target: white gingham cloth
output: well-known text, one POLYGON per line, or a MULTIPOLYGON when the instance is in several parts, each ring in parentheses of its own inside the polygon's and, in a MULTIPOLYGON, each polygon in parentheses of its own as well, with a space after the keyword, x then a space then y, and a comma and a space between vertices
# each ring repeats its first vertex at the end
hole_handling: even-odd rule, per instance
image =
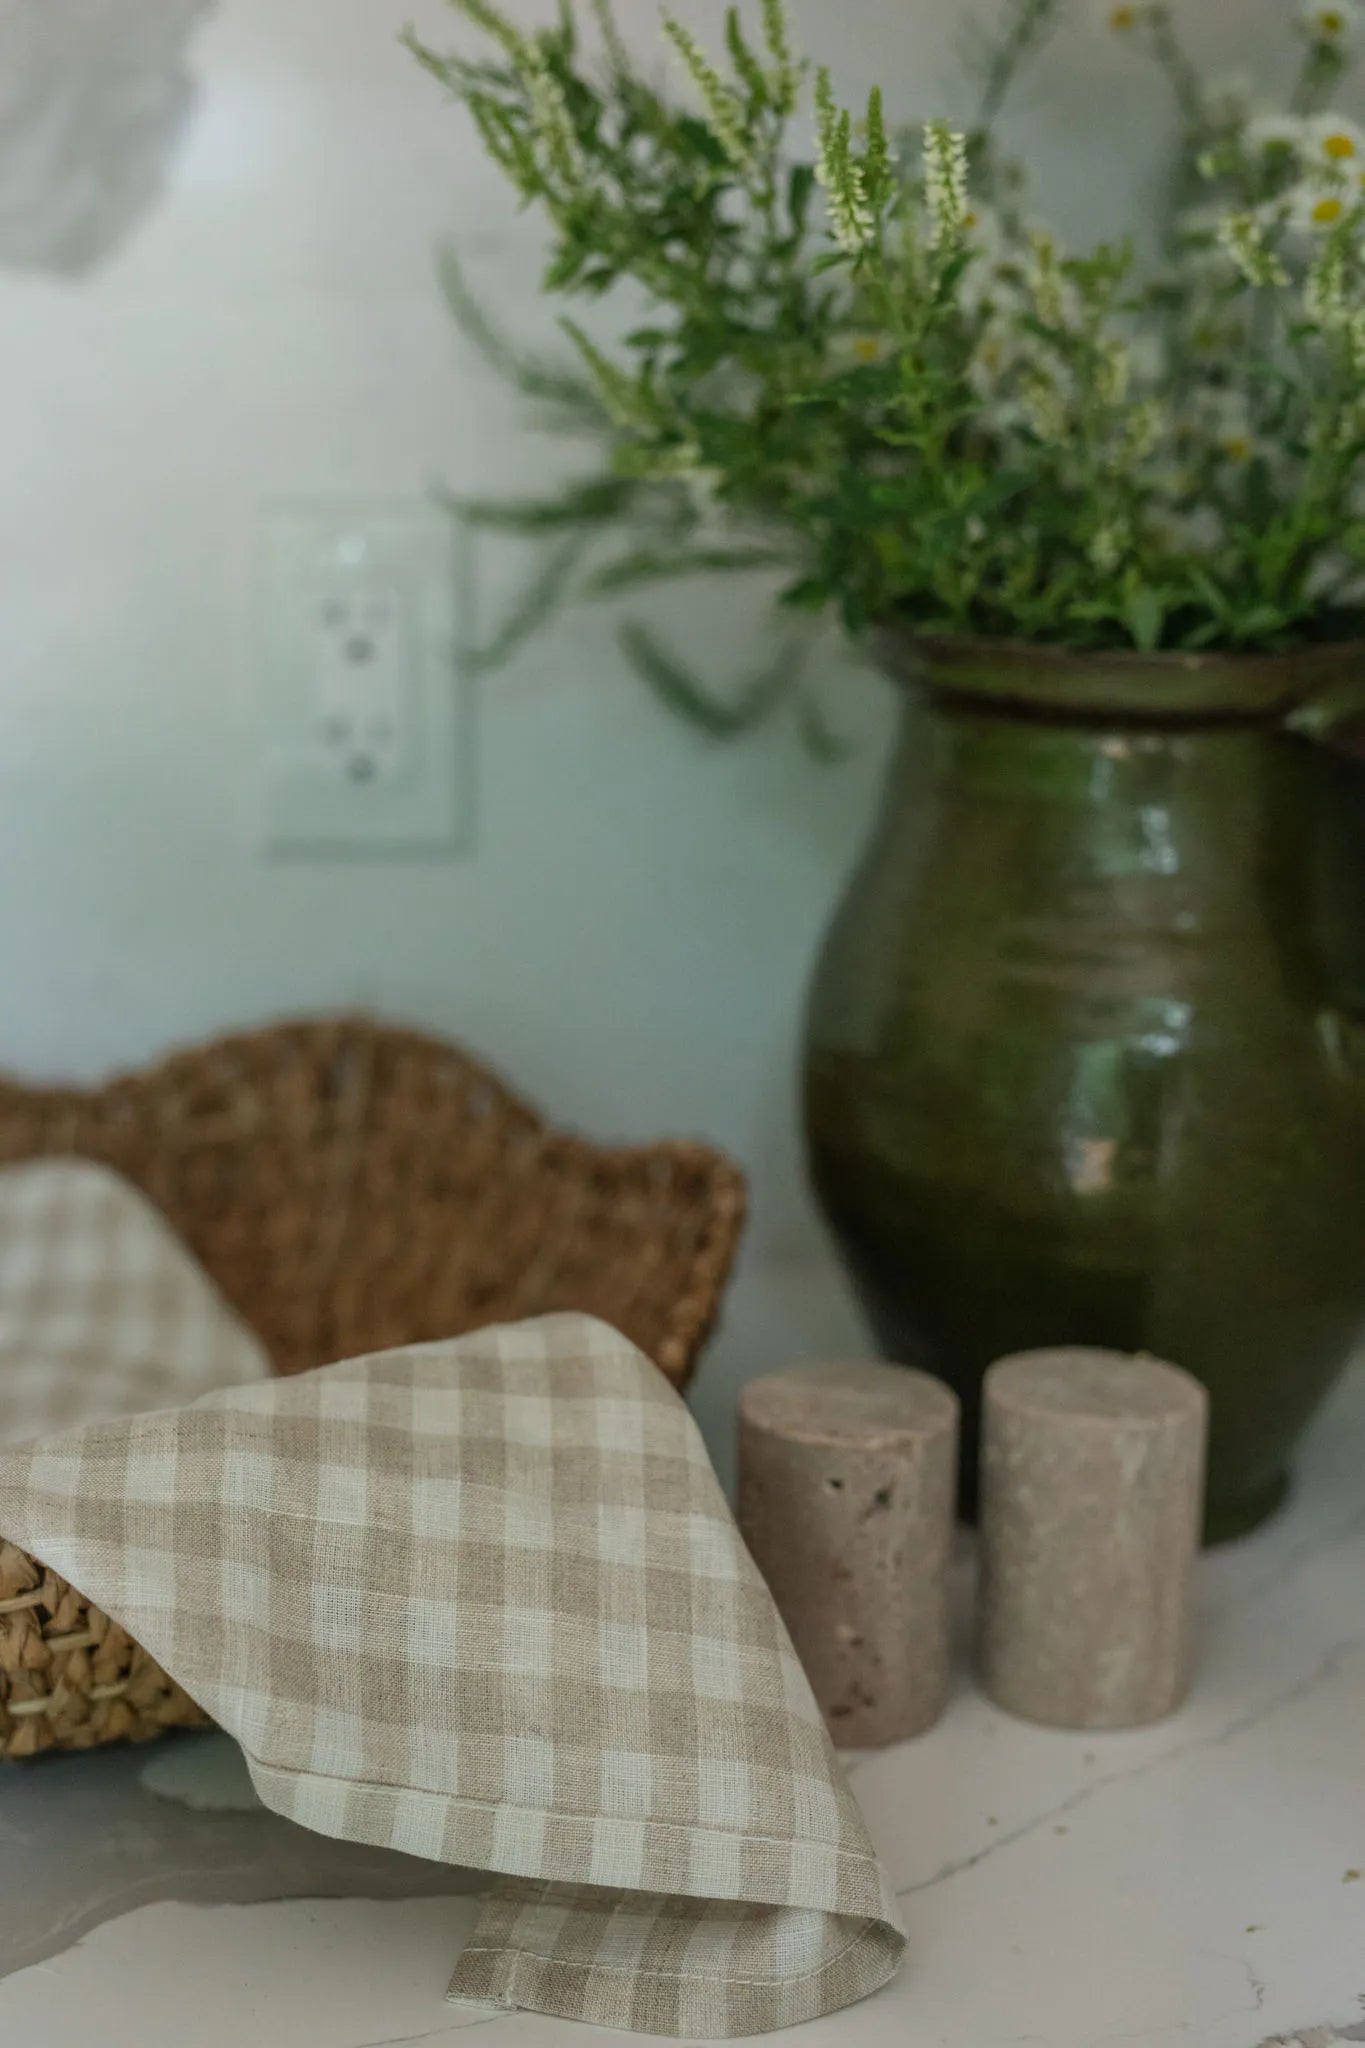
POLYGON ((156 1209, 122 1177, 98 1164, 76 1159, 48 1159, 0 1170, 0 1446, 192 1399, 214 1388, 267 1377, 269 1368, 264 1348, 226 1302, 156 1209))
POLYGON ((474 1933, 456 1965, 450 1996, 662 2034, 717 2038, 756 2033, 826 2013, 870 1993, 896 1971, 904 1944, 895 1902, 771 1598, 743 1546, 695 1426, 671 1386, 625 1338, 589 1317, 561 1315, 211 1393, 188 1406, 74 1430, 0 1454, 0 1534, 31 1552, 121 1622, 239 1743, 267 1806, 317 1831, 497 1873, 474 1933))

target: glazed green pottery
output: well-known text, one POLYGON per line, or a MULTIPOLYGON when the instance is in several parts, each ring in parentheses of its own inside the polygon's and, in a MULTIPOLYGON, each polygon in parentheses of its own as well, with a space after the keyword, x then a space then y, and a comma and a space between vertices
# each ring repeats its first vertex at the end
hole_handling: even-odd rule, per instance
POLYGON ((975 1474, 975 1400, 988 1362, 1018 1348, 1074 1343, 1149 1352, 1191 1368, 1212 1394, 1208 1534, 1215 1540, 1251 1529, 1281 1501, 1293 1443, 1365 1328, 1365 779, 1348 753, 1309 734, 1314 705, 1365 673, 1365 648, 1263 658, 1051 655, 1017 647, 887 641, 888 664, 908 688, 904 732, 873 839, 828 936, 812 991, 805 1068, 806 1129, 814 1185, 887 1356, 941 1372, 964 1399, 964 1472, 975 1474))

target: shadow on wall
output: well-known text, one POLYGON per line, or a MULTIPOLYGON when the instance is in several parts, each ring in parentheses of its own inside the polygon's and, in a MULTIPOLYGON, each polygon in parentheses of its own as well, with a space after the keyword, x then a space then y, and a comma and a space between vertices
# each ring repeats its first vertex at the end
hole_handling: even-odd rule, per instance
POLYGON ((184 59, 194 29, 208 10, 208 0, 15 0, 0 0, 0 264, 73 276, 89 271, 117 249, 161 193, 164 173, 194 104, 195 88, 184 59))

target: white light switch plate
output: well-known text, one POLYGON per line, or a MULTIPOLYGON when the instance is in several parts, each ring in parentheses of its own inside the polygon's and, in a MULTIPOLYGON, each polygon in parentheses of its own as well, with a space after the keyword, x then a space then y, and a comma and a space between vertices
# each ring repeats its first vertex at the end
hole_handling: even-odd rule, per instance
POLYGON ((462 613, 467 602, 450 518, 428 505, 317 500, 280 501, 264 508, 261 518, 258 593, 263 834, 267 849, 283 853, 373 854, 453 851, 468 843, 472 788, 471 721, 460 657, 462 613))

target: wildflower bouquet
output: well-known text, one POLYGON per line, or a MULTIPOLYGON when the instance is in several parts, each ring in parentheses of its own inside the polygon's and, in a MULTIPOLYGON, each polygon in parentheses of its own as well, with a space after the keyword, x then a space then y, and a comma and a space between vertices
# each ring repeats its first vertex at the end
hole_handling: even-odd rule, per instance
MULTIPOLYGON (((678 105, 632 66, 604 0, 594 0, 597 51, 589 56, 568 0, 553 26, 524 33, 488 0, 452 0, 485 41, 477 56, 442 55, 409 39, 422 61, 464 101, 491 156, 553 230, 546 290, 592 301, 629 282, 649 310, 611 349, 566 318, 586 384, 529 365, 527 387, 609 439, 610 466, 549 501, 468 509, 521 530, 565 532, 531 615, 614 537, 618 547, 586 577, 596 590, 722 568, 779 568, 788 608, 837 611, 850 629, 896 620, 913 630, 1098 648, 1282 647, 1352 633, 1365 606, 1365 135, 1328 105, 1347 68, 1357 0, 1312 5, 1300 16, 1298 77, 1287 112, 1204 80, 1185 52, 1167 0, 1115 7, 1110 26, 1163 70, 1172 91, 1175 138, 1162 217, 1144 240, 1069 252, 1034 213, 1023 173, 999 156, 995 120, 1023 64, 1038 51, 1066 0, 1010 0, 983 57, 979 117, 965 134, 936 119, 912 135, 895 132, 878 89, 855 114, 793 51, 782 0, 761 0, 752 27, 731 8, 722 62, 667 12, 661 25, 688 90, 678 105), (793 144, 810 99, 815 151, 793 144)), ((636 650, 669 682, 666 659, 640 639, 636 650)))

